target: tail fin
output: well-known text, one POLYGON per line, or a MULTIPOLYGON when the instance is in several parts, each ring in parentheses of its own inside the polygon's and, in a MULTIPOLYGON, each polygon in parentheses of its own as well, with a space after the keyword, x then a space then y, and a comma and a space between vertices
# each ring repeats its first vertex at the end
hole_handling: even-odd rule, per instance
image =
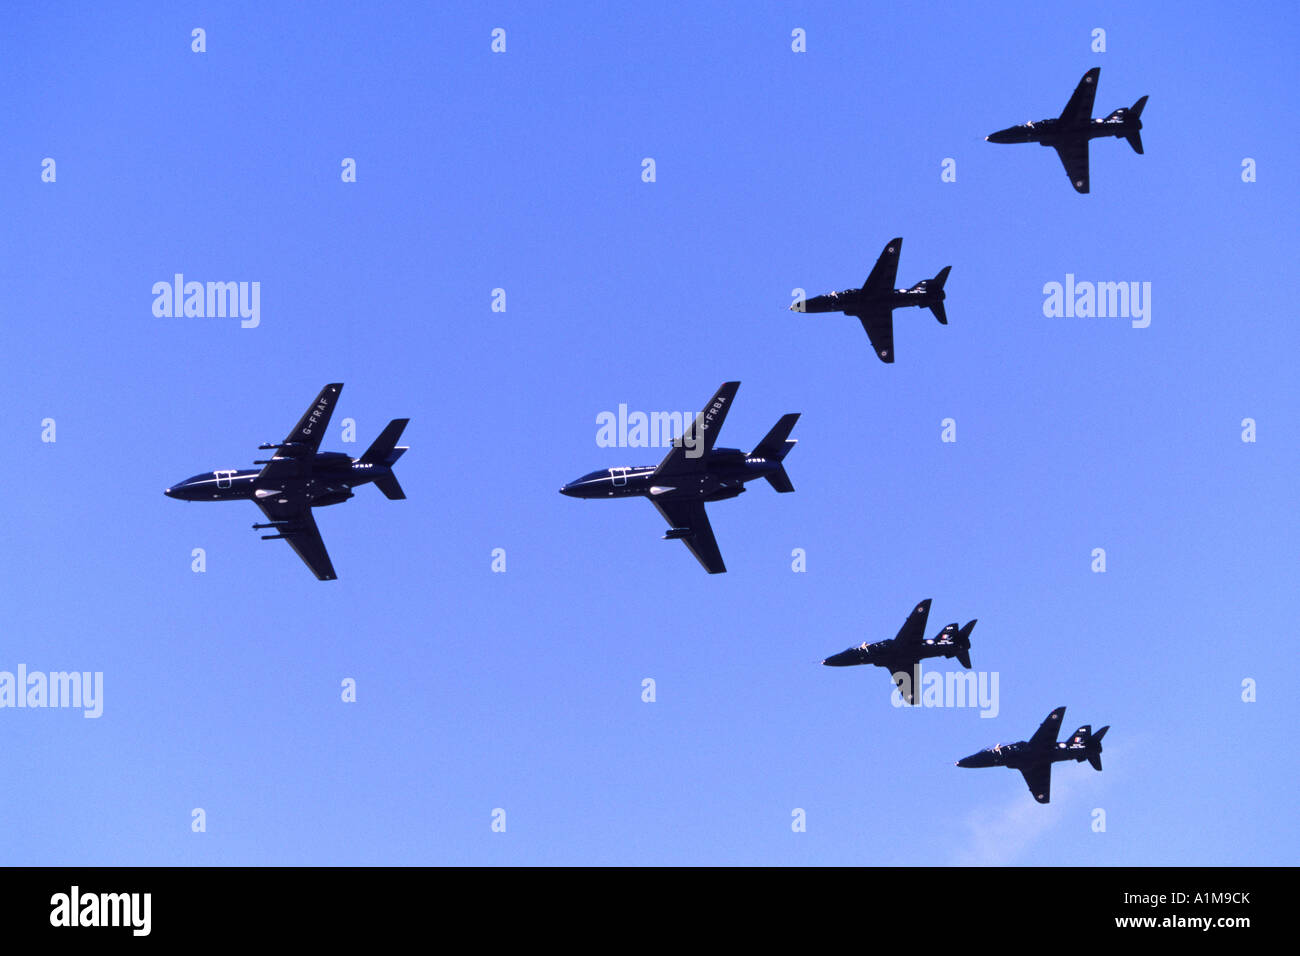
MULTIPOLYGON (((952 266, 946 266, 934 278, 926 283, 926 291, 942 291, 950 270, 952 266)), ((929 306, 938 321, 942 324, 948 324, 947 318, 942 299, 938 299, 929 306)))
POLYGON ((393 464, 407 448, 404 447, 399 449, 395 447, 410 419, 395 419, 390 422, 361 457, 359 461, 368 464, 393 464))
MULTIPOLYGON (((783 416, 753 450, 749 457, 766 459, 781 462, 798 441, 787 438, 799 417, 799 413, 792 413, 783 416)), ((794 488, 782 464, 775 472, 764 477, 779 494, 793 492, 794 488)))
POLYGON ((1144 95, 1137 100, 1128 112, 1134 116, 1134 118, 1140 118, 1142 112, 1148 99, 1148 96, 1144 95))
POLYGON ((959 630, 955 642, 958 645, 959 649, 955 656, 965 668, 970 669, 972 666, 969 655, 970 643, 970 635, 978 620, 972 620, 959 630))
POLYGON ((1101 751, 1102 753, 1101 740, 1109 729, 1109 725, 1103 727, 1091 736, 1091 743, 1095 744, 1095 749, 1088 754, 1088 760, 1095 770, 1102 771, 1101 751))

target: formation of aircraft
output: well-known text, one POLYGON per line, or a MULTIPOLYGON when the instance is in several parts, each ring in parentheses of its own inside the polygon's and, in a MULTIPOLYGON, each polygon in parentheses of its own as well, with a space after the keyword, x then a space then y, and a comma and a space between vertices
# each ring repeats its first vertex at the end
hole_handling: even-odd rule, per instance
MULTIPOLYGON (((409 419, 393 419, 360 458, 318 450, 343 386, 336 382, 325 387, 283 442, 259 445, 275 453, 252 470, 217 470, 198 474, 164 490, 167 496, 188 501, 252 500, 269 520, 252 528, 274 530, 263 540, 286 540, 319 580, 333 580, 337 577, 311 510, 347 501, 358 486, 372 482, 389 500, 406 498, 392 468, 407 448, 397 444, 409 419)), ((561 494, 577 498, 647 497, 670 526, 663 538, 682 541, 710 575, 727 571, 705 510, 705 503, 740 496, 748 482, 763 478, 780 494, 795 490, 782 463, 796 442, 789 436, 800 414, 785 414, 750 453, 715 445, 740 384, 726 381, 658 465, 598 469, 562 486, 561 494)), ((790 306, 793 311, 812 313, 838 312, 859 318, 880 361, 894 363, 893 310, 909 306, 928 309, 946 326, 945 288, 951 265, 908 289, 895 288, 902 237, 888 242, 862 287, 816 296, 790 306)), ((1138 154, 1143 153, 1141 116, 1147 97, 1102 119, 1091 118, 1100 68, 1092 68, 1084 76, 1059 117, 1000 130, 985 138, 994 143, 1034 142, 1055 148, 1076 191, 1089 193, 1089 141, 1099 137, 1124 137, 1138 154)), ((913 704, 919 680, 903 681, 925 658, 955 658, 969 670, 973 619, 962 628, 954 621, 929 640, 924 635, 932 600, 926 598, 916 606, 893 639, 861 644, 823 660, 825 666, 873 665, 887 668, 908 704, 913 704)), ((1065 741, 1056 741, 1065 707, 1055 709, 1029 740, 989 748, 957 761, 959 767, 1009 766, 1020 771, 1036 801, 1049 803, 1051 763, 1085 759, 1101 771, 1101 742, 1109 726, 1094 734, 1086 724, 1065 741)))
POLYGON ((166 496, 187 501, 253 500, 269 520, 252 526, 256 529, 275 529, 275 534, 261 536, 264 540, 285 539, 319 580, 334 580, 337 576, 312 514, 313 508, 337 504, 354 497, 353 488, 372 482, 389 500, 406 498, 392 467, 408 448, 396 445, 409 419, 395 419, 388 424, 362 456, 355 459, 344 453, 318 451, 343 386, 342 382, 326 385, 283 442, 259 445, 259 450, 275 450, 271 459, 253 462, 262 468, 242 471, 232 469, 203 472, 165 489, 166 496))
POLYGON ((920 684, 915 670, 921 660, 939 657, 956 658, 965 669, 970 669, 970 635, 977 621, 972 620, 962 627, 956 622, 947 625, 934 638, 926 639, 924 634, 931 606, 931 599, 925 599, 916 606, 893 639, 859 645, 823 660, 825 666, 875 665, 886 668, 905 702, 912 705, 920 684))
POLYGON ((1090 190, 1089 167, 1089 141, 1101 137, 1117 137, 1126 139, 1137 154, 1144 152, 1140 134, 1142 123, 1140 118, 1148 97, 1142 95, 1132 107, 1117 109, 1104 119, 1093 119, 1091 115, 1101 68, 1095 67, 1084 75, 1059 117, 1007 128, 990 134, 985 140, 999 144, 1036 142, 1043 146, 1054 147, 1076 192, 1087 194, 1090 190))
POLYGON ((680 539, 710 575, 727 571, 705 510, 705 503, 736 497, 745 491, 745 483, 762 477, 780 494, 795 491, 782 462, 797 441, 788 437, 800 413, 785 414, 748 455, 738 449, 716 447, 716 440, 741 383, 725 382, 685 432, 675 440, 670 451, 657 466, 615 467, 593 471, 563 486, 559 493, 576 498, 608 498, 647 497, 669 524, 664 540, 680 539))
POLYGON ((957 761, 957 767, 977 768, 1003 766, 1019 770, 1035 800, 1043 805, 1050 801, 1051 765, 1056 762, 1071 760, 1081 762, 1086 759, 1098 771, 1102 770, 1101 754, 1102 750, 1101 741, 1110 727, 1106 725, 1094 734, 1090 725, 1082 725, 1067 740, 1058 742, 1057 738, 1066 708, 1060 707, 1052 711, 1029 740, 1008 744, 998 744, 957 761))
POLYGON ((789 310, 810 313, 841 312, 859 319, 868 336, 877 356, 885 363, 894 363, 893 310, 905 307, 929 308, 941 324, 948 324, 943 302, 947 296, 943 288, 952 266, 945 266, 934 278, 921 281, 909 289, 894 289, 903 239, 899 236, 888 242, 862 287, 817 296, 794 303, 789 310))

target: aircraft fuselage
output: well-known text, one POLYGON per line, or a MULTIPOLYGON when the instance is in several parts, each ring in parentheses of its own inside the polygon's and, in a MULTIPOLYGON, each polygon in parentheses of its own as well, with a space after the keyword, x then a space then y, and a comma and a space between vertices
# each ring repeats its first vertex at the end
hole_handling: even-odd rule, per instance
POLYGON ((676 474, 669 478, 655 479, 656 465, 607 468, 587 474, 563 486, 559 492, 570 497, 599 499, 626 497, 645 497, 653 499, 685 499, 709 502, 734 497, 745 491, 744 484, 781 471, 781 461, 749 456, 738 450, 715 448, 697 471, 676 474))
POLYGON ((926 290, 895 289, 885 294, 866 293, 861 289, 852 289, 815 296, 804 300, 802 312, 813 313, 840 312, 858 314, 876 308, 894 309, 908 307, 928 308, 936 302, 942 302, 947 296, 942 288, 926 290))
POLYGON ((1063 125, 1059 119, 1047 119, 1007 128, 991 134, 985 138, 991 143, 1008 144, 1035 142, 1047 147, 1058 147, 1069 142, 1107 137, 1123 138, 1142 129, 1141 119, 1122 109, 1118 115, 1090 120, 1082 124, 1063 125))
POLYGON ((990 747, 957 761, 959 767, 977 768, 1003 766, 1015 769, 1020 769, 1041 764, 1073 760, 1081 762, 1087 759, 1089 748, 1086 743, 1077 743, 1067 740, 1048 744, 1042 747, 1035 747, 1027 741, 990 747))
POLYGON ((166 489, 164 493, 169 497, 189 501, 218 501, 256 499, 273 495, 305 498, 310 507, 318 507, 339 503, 353 496, 352 489, 393 472, 387 464, 366 463, 342 453, 319 453, 303 464, 301 476, 258 482, 262 470, 216 470, 198 474, 166 489))
POLYGON ((828 666, 874 665, 884 667, 892 674, 901 671, 910 672, 917 662, 926 659, 939 657, 954 658, 964 649, 950 640, 926 639, 919 644, 911 646, 906 654, 900 652, 898 638, 872 643, 864 643, 858 647, 848 649, 823 661, 828 666))

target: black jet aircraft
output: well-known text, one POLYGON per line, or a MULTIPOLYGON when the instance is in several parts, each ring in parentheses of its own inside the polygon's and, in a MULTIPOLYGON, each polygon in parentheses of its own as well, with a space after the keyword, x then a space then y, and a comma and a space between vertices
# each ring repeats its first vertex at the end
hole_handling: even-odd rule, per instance
POLYGON ((812 313, 841 312, 860 319, 878 357, 885 363, 894 363, 893 309, 912 306, 930 309, 941 324, 948 324, 943 302, 946 296, 943 288, 951 268, 946 265, 933 279, 923 280, 909 289, 894 289, 903 239, 894 237, 885 247, 862 288, 829 293, 797 302, 789 307, 791 311, 812 313))
POLYGON ((1104 726, 1093 735, 1090 724, 1079 727, 1068 740, 1059 742, 1057 738, 1066 707, 1059 707, 1050 713, 1030 740, 1007 744, 1000 744, 959 760, 956 765, 960 767, 980 767, 1005 766, 1020 770, 1036 801, 1045 804, 1050 801, 1051 765, 1056 762, 1071 760, 1079 761, 1088 760, 1096 770, 1102 771, 1101 741, 1110 727, 1104 726))
POLYGON ((799 417, 799 413, 785 414, 750 454, 732 448, 715 448, 715 443, 740 383, 725 382, 694 422, 676 441, 658 466, 616 467, 591 472, 561 487, 560 493, 575 498, 648 497, 670 526, 664 540, 681 539, 710 575, 727 571, 705 510, 705 503, 736 497, 746 490, 744 483, 764 477, 778 493, 794 492, 782 462, 797 441, 787 438, 799 417))
POLYGON ((825 666, 877 665, 886 668, 905 702, 912 704, 919 685, 916 669, 921 660, 935 657, 956 658, 965 668, 970 669, 970 635, 977 621, 972 620, 962 627, 956 622, 947 625, 933 639, 925 639, 924 634, 932 600, 926 599, 917 605, 893 639, 872 643, 864 643, 823 660, 825 666))
POLYGON ((1101 137, 1124 137, 1137 154, 1144 153, 1139 131, 1143 128, 1140 118, 1148 97, 1144 95, 1130 108, 1117 109, 1104 119, 1092 119, 1092 112, 1100 70, 1097 66, 1085 74, 1059 117, 1007 128, 991 134, 985 140, 994 143, 1021 143, 1034 142, 1055 148, 1076 192, 1089 193, 1089 140, 1101 137))
POLYGON ((409 419, 397 419, 390 422, 361 457, 354 459, 345 453, 317 451, 344 385, 337 383, 327 385, 281 444, 260 444, 259 449, 276 451, 271 459, 253 462, 261 469, 207 471, 164 490, 167 496, 189 501, 253 500, 270 521, 251 525, 255 529, 273 529, 278 533, 262 536, 263 540, 285 539, 320 580, 334 580, 336 575, 310 509, 340 503, 354 496, 353 488, 371 481, 388 499, 402 499, 406 497, 391 468, 408 448, 396 445, 409 419))

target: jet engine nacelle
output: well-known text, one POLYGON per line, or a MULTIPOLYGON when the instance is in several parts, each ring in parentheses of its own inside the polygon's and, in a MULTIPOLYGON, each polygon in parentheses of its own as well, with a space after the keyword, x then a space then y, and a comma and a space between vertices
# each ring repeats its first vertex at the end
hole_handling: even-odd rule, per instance
POLYGON ((344 502, 354 496, 354 492, 349 489, 345 489, 334 492, 330 492, 314 497, 310 504, 314 507, 319 507, 332 505, 344 502))
POLYGON ((715 448, 710 457, 710 462, 718 464, 730 464, 742 462, 747 458, 746 454, 742 450, 731 448, 715 448))
POLYGON ((736 497, 746 491, 744 484, 738 482, 733 486, 724 486, 709 494, 707 500, 712 501, 723 500, 736 497))

